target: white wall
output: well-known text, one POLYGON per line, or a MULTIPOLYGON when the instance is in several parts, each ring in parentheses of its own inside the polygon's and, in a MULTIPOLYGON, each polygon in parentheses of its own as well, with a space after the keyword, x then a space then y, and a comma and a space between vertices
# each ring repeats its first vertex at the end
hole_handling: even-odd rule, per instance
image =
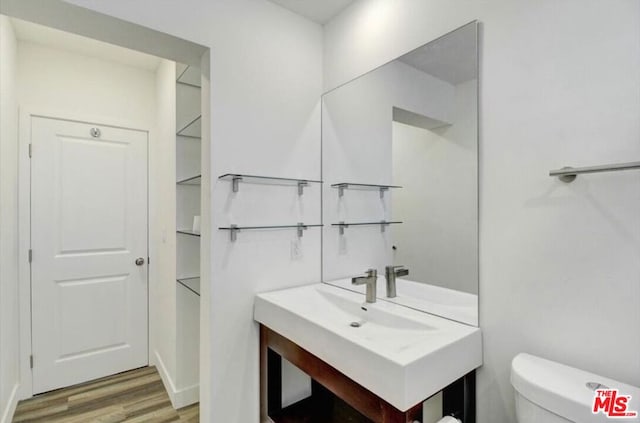
POLYGON ((172 401, 175 401, 175 395, 177 391, 176 334, 176 247, 176 187, 175 183, 176 167, 175 153, 176 143, 176 105, 175 62, 162 59, 159 64, 155 76, 155 102, 156 136, 149 149, 150 159, 150 246, 149 310, 150 362, 157 367, 172 401))
MULTIPOLYGON (((295 241, 295 231, 241 232, 236 243, 230 244, 227 233, 216 228, 229 223, 248 224, 288 223, 302 221, 316 224, 320 217, 320 187, 310 187, 299 201, 294 187, 264 186, 243 184, 237 196, 230 195, 230 183, 216 181, 219 175, 229 172, 315 179, 320 178, 320 116, 319 99, 322 89, 322 28, 268 1, 189 0, 181 2, 179 7, 171 0, 131 2, 125 0, 111 1, 75 0, 71 2, 211 47, 211 121, 202 125, 211 127, 211 183, 212 243, 202 249, 211 252, 211 286, 202 288, 202 293, 209 296, 210 309, 204 309, 210 323, 202 325, 202 340, 209 340, 202 348, 210 362, 205 365, 201 387, 202 421, 258 422, 259 386, 258 329, 252 318, 253 297, 256 292, 320 281, 320 230, 308 229, 302 239, 303 258, 291 260, 291 241, 295 241)), ((202 189, 206 194, 208 187, 206 181, 202 189)))
POLYGON ((0 14, 0 423, 9 423, 17 402, 17 392, 20 380, 19 371, 19 344, 18 277, 18 171, 17 165, 18 153, 18 108, 15 81, 16 76, 17 44, 12 25, 6 16, 0 14))
POLYGON ((117 63, 36 44, 31 42, 18 41, 18 100, 21 107, 49 110, 76 115, 108 119, 113 121, 136 125, 140 129, 152 129, 155 124, 155 77, 153 72, 117 63))
MULTIPOLYGON (((206 264, 212 255, 212 242, 206 242, 208 234, 213 233, 212 214, 213 202, 205 200, 212 197, 212 184, 213 180, 211 165, 212 161, 211 130, 211 119, 205 118, 211 116, 211 50, 206 50, 201 59, 201 110, 203 118, 201 130, 201 169, 202 173, 201 184, 201 229, 200 262, 206 264)), ((199 389, 200 399, 200 415, 203 422, 212 419, 213 410, 209 396, 213 388, 214 382, 210 377, 213 371, 211 334, 213 325, 211 320, 212 316, 211 304, 212 290, 211 278, 213 269, 211 265, 201 265, 200 306, 200 385, 199 389)))
MULTIPOLYGON (((321 28, 268 2, 240 2, 232 7, 220 0, 213 9, 225 4, 223 16, 209 16, 221 30, 214 35, 212 46, 212 178, 228 172, 320 180, 320 96, 322 88, 321 56, 322 38, 321 28)), ((236 243, 230 243, 228 233, 215 228, 233 223, 251 225, 288 224, 299 222, 312 224, 321 222, 320 198, 322 189, 316 184, 306 189, 300 198, 295 187, 242 184, 238 193, 233 196, 229 182, 218 182, 213 184, 212 203, 213 210, 211 322, 212 391, 209 396, 211 408, 204 421, 258 422, 259 400, 258 328, 252 319, 254 293, 320 281, 321 232, 319 228, 308 229, 300 240, 301 257, 296 259, 291 256, 292 243, 298 242, 295 230, 240 232, 236 243)))
POLYGON ((428 129, 393 121, 392 143, 393 183, 404 188, 392 191, 392 220, 405 222, 393 228, 394 258, 392 263, 405 265, 410 271, 408 279, 474 294, 478 293, 478 275, 477 138, 477 81, 471 80, 455 86, 455 111, 450 125, 428 129))
POLYGON ((640 213, 640 176, 636 171, 584 176, 568 185, 547 176, 548 170, 568 165, 585 165, 640 160, 640 3, 635 0, 578 0, 522 2, 495 0, 480 2, 461 0, 360 0, 325 26, 325 88, 335 87, 476 18, 481 21, 480 186, 480 322, 484 336, 484 365, 478 376, 478 422, 483 423, 515 422, 512 388, 509 383, 510 360, 520 351, 526 351, 640 386, 640 213))

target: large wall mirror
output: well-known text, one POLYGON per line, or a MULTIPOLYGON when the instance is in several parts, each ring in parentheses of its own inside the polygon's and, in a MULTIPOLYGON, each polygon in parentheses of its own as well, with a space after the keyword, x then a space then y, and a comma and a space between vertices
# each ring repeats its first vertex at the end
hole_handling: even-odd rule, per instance
POLYGON ((468 324, 478 325, 478 26, 472 22, 323 95, 322 121, 323 217, 323 281, 360 292, 364 288, 351 285, 351 277, 362 275, 368 268, 378 271, 378 301, 391 301, 468 324), (388 296, 386 272, 396 275, 396 297, 388 296), (390 271, 387 266, 405 266, 390 271))

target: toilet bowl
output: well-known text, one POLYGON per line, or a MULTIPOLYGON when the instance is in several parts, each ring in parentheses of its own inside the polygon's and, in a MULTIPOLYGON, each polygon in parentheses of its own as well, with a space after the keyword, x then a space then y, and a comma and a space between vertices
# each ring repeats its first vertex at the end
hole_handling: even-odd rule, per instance
POLYGON ((600 412, 596 414, 592 413, 596 389, 618 389, 620 395, 632 395, 626 410, 640 412, 640 388, 635 387, 571 367, 527 354, 521 353, 512 360, 511 377, 511 383, 515 390, 515 402, 517 419, 518 423, 603 423, 607 422, 632 423, 640 423, 640 417, 612 418, 600 412))

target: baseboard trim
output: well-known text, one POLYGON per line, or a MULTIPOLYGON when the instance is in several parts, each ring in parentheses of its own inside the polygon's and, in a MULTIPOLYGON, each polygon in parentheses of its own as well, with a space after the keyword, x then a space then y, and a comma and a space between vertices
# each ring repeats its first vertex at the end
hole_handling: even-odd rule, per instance
POLYGON ((0 423, 11 423, 17 406, 18 400, 18 392, 20 385, 19 383, 16 383, 13 388, 10 396, 8 402, 7 407, 5 411, 0 420, 0 423))
POLYGON ((154 352, 157 370, 160 375, 173 407, 176 408, 176 391, 175 385, 160 355, 157 350, 154 352))
POLYGON ((193 385, 181 389, 176 392, 176 408, 180 408, 200 402, 199 401, 199 385, 193 385))
POLYGON ((154 351, 156 366, 171 401, 173 408, 178 409, 199 402, 199 385, 193 385, 182 389, 178 389, 172 379, 158 351, 154 351))

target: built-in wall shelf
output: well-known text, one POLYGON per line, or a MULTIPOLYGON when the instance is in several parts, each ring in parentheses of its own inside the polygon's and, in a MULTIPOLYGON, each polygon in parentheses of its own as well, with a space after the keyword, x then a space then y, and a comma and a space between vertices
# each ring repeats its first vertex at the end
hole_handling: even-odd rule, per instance
POLYGON ((192 236, 199 237, 202 235, 198 232, 195 232, 191 230, 187 229, 178 229, 177 232, 179 234, 187 235, 192 236))
POLYGON ((400 224, 404 222, 398 221, 386 221, 382 221, 372 222, 343 222, 335 223, 330 226, 338 227, 340 231, 340 235, 344 235, 344 229, 353 226, 363 226, 380 225, 382 233, 384 232, 387 226, 393 224, 400 224))
POLYGON ((293 225, 279 225, 257 226, 245 226, 231 225, 228 227, 219 227, 218 230, 225 230, 230 232, 230 240, 234 242, 237 238, 237 232, 245 230, 268 230, 291 229, 296 229, 299 238, 303 236, 303 231, 309 228, 318 227, 322 227, 322 224, 313 224, 309 225, 302 223, 298 223, 293 225))
POLYGON ((184 287, 195 294, 199 296, 200 296, 200 277, 187 277, 185 278, 181 278, 177 279, 177 282, 184 287))
POLYGON ((189 122, 177 131, 176 135, 184 137, 193 138, 201 138, 201 114, 189 122))
POLYGON ((200 348, 199 324, 200 320, 201 266, 200 258, 201 246, 201 234, 192 230, 196 223, 196 217, 202 215, 200 195, 202 178, 202 147, 201 70, 197 67, 176 62, 175 73, 175 171, 174 176, 176 184, 173 188, 176 202, 175 207, 176 242, 175 249, 175 271, 173 275, 175 281, 175 316, 166 315, 174 320, 171 324, 175 329, 175 365, 168 376, 176 382, 175 391, 182 393, 176 397, 177 406, 182 407, 198 402, 200 366, 199 354, 200 348))
POLYGON ((176 139, 178 140, 182 140, 182 142, 185 142, 189 141, 193 142, 197 142, 201 140, 201 136, 200 135, 196 136, 182 135, 177 133, 176 135, 176 139))
POLYGON ((344 196, 344 190, 347 189, 370 190, 376 190, 380 192, 381 199, 384 195, 384 192, 390 189, 398 188, 402 188, 401 186, 389 185, 366 184, 358 183, 351 183, 343 182, 330 185, 333 188, 337 188, 340 197, 344 196))
POLYGON ((194 66, 185 65, 184 69, 181 70, 176 80, 177 83, 190 86, 197 88, 201 88, 201 77, 200 70, 194 66))
POLYGON ((179 185, 201 185, 201 175, 197 175, 192 177, 187 178, 177 181, 178 186, 179 185))
POLYGON ((322 180, 313 180, 294 178, 288 178, 252 175, 240 174, 224 174, 217 179, 221 180, 230 181, 232 184, 232 192, 239 192, 239 183, 241 182, 259 184, 288 185, 297 186, 299 195, 302 195, 304 188, 310 184, 321 184, 322 180))

